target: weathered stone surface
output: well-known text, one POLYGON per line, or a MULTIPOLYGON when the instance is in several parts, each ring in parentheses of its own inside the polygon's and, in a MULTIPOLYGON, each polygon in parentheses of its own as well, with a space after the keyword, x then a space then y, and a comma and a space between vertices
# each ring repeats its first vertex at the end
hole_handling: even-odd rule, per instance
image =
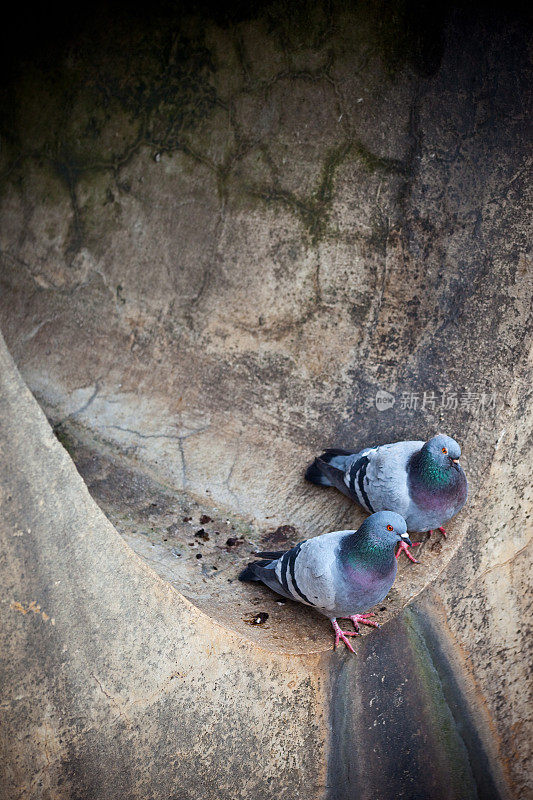
MULTIPOLYGON (((304 673, 318 686, 319 655, 330 643, 326 625, 300 609, 269 607, 270 623, 254 629, 243 620, 255 596, 274 604, 266 591, 228 584, 254 544, 279 525, 292 524, 301 537, 357 524, 361 515, 345 499, 302 483, 303 466, 324 444, 355 445, 447 431, 461 440, 471 487, 469 507, 451 524, 449 540, 423 546, 423 567, 403 566, 384 620, 420 594, 468 702, 482 751, 501 764, 506 775, 485 786, 474 769, 463 771, 482 798, 505 782, 515 797, 527 797, 530 730, 526 660, 530 539, 527 357, 531 276, 527 247, 527 164, 529 141, 524 108, 530 84, 526 34, 520 17, 481 9, 471 16, 452 7, 433 18, 408 4, 378 4, 252 10, 174 16, 166 9, 128 20, 97 14, 53 52, 26 53, 5 91, 0 198, 0 322, 10 350, 28 385, 70 449, 91 491, 129 542, 164 578, 184 587, 190 600, 225 626, 239 653, 252 639, 285 663, 286 653, 305 653, 304 673), (174 523, 173 502, 241 526, 249 550, 220 554, 223 577, 207 578, 192 557, 175 572, 160 534, 174 523), (395 395, 394 406, 379 412, 374 399, 380 388, 395 395), (151 522, 152 534, 138 537, 139 520, 151 522), (145 509, 161 500, 159 516, 145 509)), ((39 579, 11 560, 4 565, 24 611, 44 594, 82 559, 84 581, 122 585, 117 573, 76 554, 74 564, 51 551, 52 532, 67 525, 60 477, 48 490, 52 505, 34 543, 20 536, 21 553, 49 564, 39 579)), ((187 609, 185 628, 200 613, 172 593, 115 540, 113 528, 100 517, 102 554, 107 535, 126 563, 187 609)), ((24 503, 16 451, 9 450, 2 485, 17 485, 18 502, 24 503)), ((49 660, 28 667, 33 687, 59 668, 55 643, 49 660)), ((104 607, 94 606, 71 640, 82 650, 104 607)), ((47 472, 38 449, 27 491, 43 493, 47 472)), ((138 589, 124 595, 139 614, 138 600, 151 592, 137 577, 138 589)), ((147 711, 145 743, 156 741, 155 711, 147 711)), ((155 643, 167 628, 167 617, 142 635, 155 643)), ((327 767, 304 790, 319 797, 327 767)), ((323 716, 323 687, 307 701, 323 716)), ((85 770, 97 744, 74 756, 85 770)), ((315 745, 322 754, 327 736, 318 722, 315 745)), ((143 694, 122 675, 125 694, 143 694)), ((137 676, 136 654, 123 670, 137 676)), ((134 633, 119 631, 126 652, 134 633)), ((5 533, 11 537, 17 521, 6 517, 5 533)), ((92 714, 90 696, 84 695, 83 714, 92 714)), ((85 493, 85 514, 98 514, 85 493)), ((286 771, 276 789, 292 784, 286 771)), ((173 672, 163 659, 160 678, 173 672)), ((14 745, 12 764, 25 751, 14 745)), ((21 612, 20 623, 40 619, 21 612)), ((150 677, 150 693, 162 682, 150 677)))
POLYGON ((323 707, 329 684, 319 654, 284 656, 260 649, 201 613, 132 553, 91 499, 82 480, 15 371, 3 344, 0 356, 1 391, 0 396, 2 619, 2 777, 1 798, 105 798, 134 797, 216 798, 288 796, 315 798, 325 783, 327 730, 323 707))
MULTIPOLYGON (((264 797, 311 798, 394 797, 495 798, 508 796, 487 709, 479 703, 473 678, 457 663, 453 639, 429 602, 359 641, 356 658, 320 642, 315 652, 282 653, 274 636, 258 642, 227 629, 197 609, 132 552, 91 499, 86 486, 17 373, 2 343, 0 353, 0 450, 2 461, 0 508, 2 607, 0 708, 2 713, 0 797, 5 798, 123 798, 239 798, 264 797)), ((129 480, 130 493, 135 494, 135 481, 129 480)))

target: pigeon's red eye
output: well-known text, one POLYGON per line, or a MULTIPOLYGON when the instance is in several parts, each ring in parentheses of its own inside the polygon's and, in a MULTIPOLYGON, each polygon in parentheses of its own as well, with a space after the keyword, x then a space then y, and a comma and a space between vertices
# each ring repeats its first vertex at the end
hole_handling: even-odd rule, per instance
POLYGON ((442 451, 445 454, 449 453, 448 452, 448 450, 444 447, 443 446, 442 451))
POLYGON ((388 526, 387 524, 387 530, 392 531, 393 531, 393 526, 389 524, 388 526))

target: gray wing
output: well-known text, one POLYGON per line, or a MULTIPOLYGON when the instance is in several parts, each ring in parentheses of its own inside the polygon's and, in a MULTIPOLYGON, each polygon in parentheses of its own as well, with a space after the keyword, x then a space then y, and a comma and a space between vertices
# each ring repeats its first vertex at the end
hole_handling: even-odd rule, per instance
POLYGON ((410 457, 422 447, 425 442, 419 441, 403 441, 366 449, 355 455, 345 475, 345 483, 361 505, 371 513, 384 510, 392 510, 404 516, 409 512, 410 500, 407 482, 407 467, 410 457))
POLYGON ((392 510, 405 517, 409 510, 411 503, 408 485, 408 463, 413 454, 419 451, 423 445, 424 441, 406 441, 377 447, 374 453, 369 454, 369 462, 366 474, 365 486, 372 505, 375 511, 386 510, 392 510))
POLYGON ((294 599, 315 607, 324 614, 329 615, 333 612, 335 605, 337 570, 337 550, 342 539, 354 531, 339 531, 322 535, 306 541, 299 545, 279 560, 276 570, 276 574, 280 582, 293 595, 294 599))

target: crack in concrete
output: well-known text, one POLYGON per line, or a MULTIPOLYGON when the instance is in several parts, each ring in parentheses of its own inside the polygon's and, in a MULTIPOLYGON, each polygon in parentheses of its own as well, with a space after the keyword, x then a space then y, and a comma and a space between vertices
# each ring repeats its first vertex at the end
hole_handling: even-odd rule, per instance
POLYGON ((529 539, 524 545, 512 554, 509 558, 502 562, 495 563, 482 572, 475 575, 475 577, 465 586, 465 590, 469 589, 478 582, 494 571, 501 569, 512 562, 533 544, 533 539, 529 539))
POLYGON ((68 155, 63 153, 60 158, 51 158, 50 163, 57 174, 66 183, 73 215, 71 229, 67 236, 68 243, 64 254, 69 257, 68 264, 72 269, 75 256, 79 253, 82 247, 85 233, 83 220, 78 200, 77 190, 77 186, 79 178, 79 170, 71 164, 71 160, 68 155))
POLYGON ((93 672, 91 677, 93 677, 102 694, 110 701, 112 706, 116 709, 118 714, 125 722, 128 728, 134 723, 131 718, 124 709, 124 703, 121 699, 119 702, 116 697, 106 690, 97 676, 93 672))
POLYGON ((209 429, 209 425, 196 429, 184 434, 169 434, 162 433, 146 434, 128 427, 116 425, 108 425, 104 428, 117 430, 131 434, 145 440, 152 439, 163 439, 176 441, 178 444, 178 450, 180 454, 181 463, 182 485, 182 489, 186 491, 189 483, 187 473, 187 468, 185 452, 183 442, 194 436, 201 434, 209 429))
POLYGON ((66 423, 74 419, 89 408, 99 394, 101 387, 102 375, 96 381, 94 390, 92 394, 86 402, 76 410, 72 412, 65 417, 61 419, 52 426, 55 433, 66 423))
POLYGON ((351 155, 355 155, 370 171, 379 170, 387 173, 404 174, 407 166, 401 161, 376 155, 359 140, 347 138, 331 148, 323 160, 320 177, 310 196, 300 197, 295 193, 282 187, 276 175, 271 185, 249 183, 244 188, 249 195, 262 200, 267 203, 278 203, 298 217, 310 238, 311 244, 315 246, 328 233, 328 223, 334 197, 335 176, 338 169, 351 155))
POLYGON ((165 434, 161 433, 151 434, 145 434, 133 429, 117 425, 108 425, 104 428, 109 428, 117 430, 124 432, 130 433, 143 439, 169 439, 178 440, 182 437, 176 434, 165 434))
POLYGON ((372 292, 370 304, 367 316, 372 319, 371 323, 364 326, 364 337, 360 345, 361 356, 358 356, 358 360, 363 362, 369 358, 372 347, 372 339, 378 327, 379 316, 383 301, 387 279, 387 262, 389 238, 391 233, 390 228, 390 220, 387 216, 386 221, 386 237, 384 237, 385 246, 385 250, 382 269, 376 268, 374 291, 372 292))
MULTIPOLYGON (((257 148, 264 152, 263 138, 247 140, 236 119, 234 101, 240 97, 269 91, 271 87, 283 80, 317 82, 323 81, 333 88, 339 121, 343 120, 346 138, 331 149, 324 160, 318 185, 308 198, 301 198, 281 186, 271 158, 265 160, 271 171, 272 185, 251 184, 241 186, 250 196, 281 204, 297 215, 311 239, 311 244, 316 244, 327 232, 327 225, 333 197, 333 183, 336 169, 352 151, 371 170, 377 169, 408 175, 413 156, 408 156, 406 162, 374 155, 360 140, 355 139, 339 86, 331 73, 335 60, 334 50, 328 53, 326 63, 314 70, 296 70, 289 64, 288 68, 265 80, 254 80, 245 55, 242 37, 234 43, 244 78, 244 87, 230 95, 227 102, 215 91, 210 100, 211 108, 218 107, 228 110, 228 118, 238 146, 227 154, 222 162, 218 163, 192 146, 184 137, 181 129, 179 138, 173 133, 174 121, 170 121, 164 134, 156 139, 149 132, 149 119, 158 106, 151 107, 139 116, 140 128, 133 143, 128 145, 123 152, 108 160, 77 162, 65 152, 54 158, 45 151, 31 151, 20 155, 21 162, 28 157, 49 163, 67 186, 73 215, 73 232, 67 250, 70 266, 83 245, 85 230, 83 215, 77 196, 77 186, 81 175, 97 171, 111 171, 119 188, 118 173, 144 145, 165 153, 180 152, 209 169, 217 178, 218 192, 224 202, 228 194, 228 179, 235 165, 248 153, 257 148)), ((194 304, 201 298, 209 281, 208 275, 204 280, 194 304)), ((358 69, 362 70, 370 57, 367 53, 358 69)), ((172 45, 169 56, 172 60, 172 45)))
POLYGON ((21 337, 21 341, 24 343, 31 341, 39 332, 44 326, 54 321, 55 318, 49 317, 39 323, 35 326, 26 334, 21 337))
POLYGON ((145 696, 140 696, 126 700, 109 692, 103 685, 100 679, 92 672, 92 676, 103 695, 110 701, 113 707, 117 710, 118 714, 126 723, 129 728, 133 724, 133 720, 128 712, 133 706, 144 704, 148 704, 161 696, 169 684, 176 678, 184 678, 186 673, 175 671, 165 678, 159 686, 152 692, 145 696))
MULTIPOLYGON (((210 259, 207 261, 202 278, 202 282, 196 295, 192 298, 190 303, 191 309, 198 305, 211 282, 216 253, 218 249, 224 226, 225 216, 225 202, 222 198, 216 224, 215 222, 212 250, 210 259)), ((191 312, 188 315, 190 327, 194 327, 194 323, 191 312)))
POLYGON ((237 513, 241 513, 241 506, 239 498, 235 491, 231 488, 230 483, 237 463, 240 455, 240 442, 243 434, 240 434, 237 441, 234 457, 227 476, 222 485, 225 487, 233 499, 237 513))
POLYGON ((52 288, 60 293, 63 289, 61 287, 53 283, 54 282, 40 272, 35 272, 34 268, 27 262, 19 256, 14 255, 1 247, 0 249, 0 257, 2 257, 16 265, 21 267, 28 273, 30 277, 39 289, 48 288, 52 288), (45 288, 42 283, 37 279, 41 276, 42 281, 49 285, 45 288))
POLYGON ((187 490, 188 482, 186 462, 185 454, 182 439, 178 437, 178 444, 181 460, 182 485, 182 489, 185 491, 187 490))
POLYGON ((202 433, 209 429, 209 425, 191 431, 185 434, 165 434, 161 433, 149 434, 144 434, 137 430, 122 426, 116 425, 108 425, 103 427, 130 433, 144 439, 149 439, 153 438, 158 439, 162 438, 166 439, 181 440, 185 440, 195 435, 202 433))
POLYGON ((68 419, 72 419, 82 413, 86 411, 91 405, 99 394, 101 386, 100 384, 101 378, 98 378, 95 383, 95 387, 93 392, 89 399, 78 409, 68 416, 64 421, 68 419))

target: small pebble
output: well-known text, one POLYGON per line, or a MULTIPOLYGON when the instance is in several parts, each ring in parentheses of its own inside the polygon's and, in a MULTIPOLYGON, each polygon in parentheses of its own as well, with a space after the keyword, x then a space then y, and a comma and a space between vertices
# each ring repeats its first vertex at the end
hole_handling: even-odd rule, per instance
POLYGON ((236 537, 229 537, 226 542, 226 545, 230 547, 238 546, 242 544, 243 544, 243 540, 236 537))

